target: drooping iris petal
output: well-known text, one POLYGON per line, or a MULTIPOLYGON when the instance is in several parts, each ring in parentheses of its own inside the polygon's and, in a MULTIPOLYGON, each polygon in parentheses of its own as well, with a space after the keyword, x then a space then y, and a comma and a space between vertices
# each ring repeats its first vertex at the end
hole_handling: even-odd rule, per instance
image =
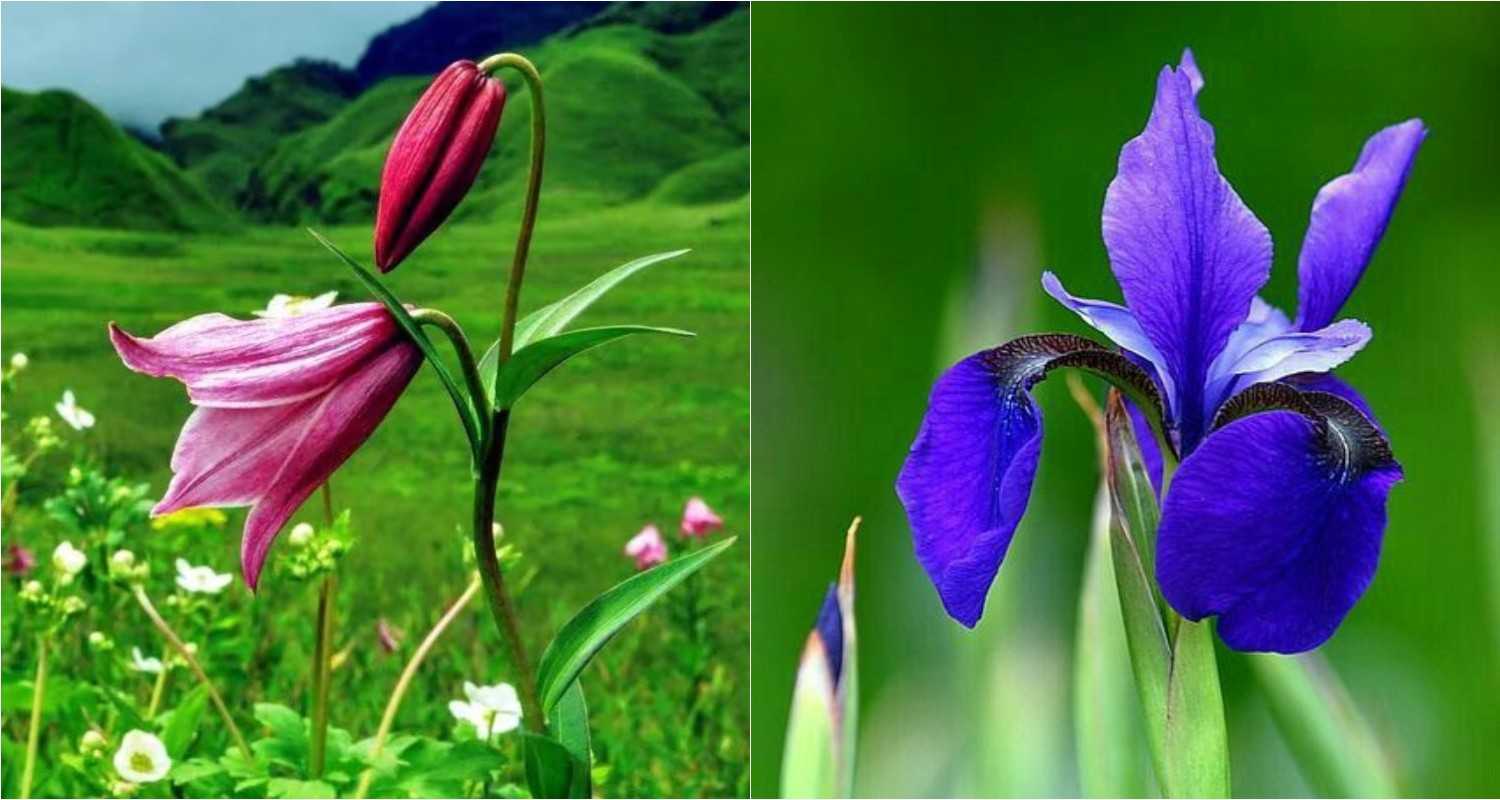
POLYGON ((1211 433, 1183 462, 1165 499, 1157 543, 1157 576, 1165 599, 1184 617, 1194 620, 1218 614, 1218 631, 1226 643, 1237 650, 1293 653, 1311 649, 1329 638, 1373 578, 1385 526, 1387 494, 1403 473, 1376 432, 1349 410, 1320 424, 1305 414, 1287 410, 1264 411, 1235 420, 1211 433))
POLYGON ((1155 102, 1146 129, 1122 148, 1117 175, 1108 188, 1103 213, 1103 233, 1112 266, 1130 311, 1162 356, 1178 395, 1173 405, 1184 448, 1191 450, 1203 432, 1203 394, 1209 367, 1237 326, 1246 319, 1252 300, 1269 275, 1272 248, 1270 235, 1219 172, 1214 155, 1214 132, 1198 114, 1190 74, 1165 67, 1159 75, 1155 102))
POLYGON ((1331 322, 1356 285, 1383 235, 1405 183, 1419 147, 1427 132, 1422 120, 1414 119, 1386 128, 1369 138, 1352 171, 1326 184, 1316 196, 1299 260, 1299 303, 1297 327, 1303 330, 1319 329, 1331 322))
POLYGON ((1017 375, 998 372, 988 350, 960 361, 936 382, 930 396, 928 410, 897 481, 897 489, 911 524, 918 558, 933 582, 950 617, 971 628, 982 616, 984 601, 1026 507, 1039 456, 1042 414, 1023 389, 1029 376, 1024 368, 1017 375))
POLYGON ((1137 355, 1153 367, 1163 393, 1169 404, 1175 395, 1171 376, 1164 358, 1127 308, 1109 302, 1079 298, 1067 292, 1056 275, 1049 271, 1044 271, 1041 284, 1047 293, 1126 351, 1137 355))
POLYGON ((963 359, 938 378, 930 395, 928 409, 897 480, 897 490, 911 526, 917 557, 935 586, 949 615, 972 628, 982 614, 984 602, 1028 501, 1042 439, 1041 414, 1028 391, 1054 367, 1077 367, 1105 376, 1150 407, 1151 413, 1160 413, 1160 400, 1153 381, 1136 363, 1083 337, 1048 334, 1023 337, 963 359))
POLYGON ((1288 331, 1265 339, 1240 356, 1233 365, 1228 367, 1222 383, 1210 383, 1207 414, 1236 391, 1251 384, 1275 381, 1290 375, 1306 372, 1320 373, 1329 371, 1348 360, 1367 344, 1372 335, 1370 328, 1361 321, 1345 319, 1313 332, 1288 331))
POLYGON ((1329 393, 1341 398, 1355 407, 1380 431, 1384 430, 1369 404, 1363 396, 1349 384, 1331 373, 1300 373, 1283 379, 1286 383, 1303 391, 1312 391, 1329 393))
POLYGON ((151 338, 135 337, 111 323, 109 336, 123 361, 133 370, 157 377, 173 377, 186 384, 190 401, 199 407, 246 408, 292 403, 321 393, 388 340, 400 336, 395 322, 381 303, 355 303, 295 317, 241 321, 218 313, 196 316, 172 326, 151 338))

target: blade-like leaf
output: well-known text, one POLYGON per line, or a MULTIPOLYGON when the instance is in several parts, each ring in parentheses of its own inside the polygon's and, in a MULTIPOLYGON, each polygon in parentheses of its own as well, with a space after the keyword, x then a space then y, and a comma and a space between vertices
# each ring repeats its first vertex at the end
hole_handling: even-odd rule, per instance
POLYGON ((1141 706, 1131 673, 1132 668, 1111 555, 1110 504, 1107 486, 1099 487, 1079 604, 1079 618, 1075 644, 1074 687, 1075 731, 1082 795, 1092 797, 1145 797, 1150 793, 1150 755, 1142 726, 1141 706))
POLYGON ((622 627, 651 605, 656 599, 731 546, 737 540, 733 537, 686 556, 680 557, 627 579, 594 599, 560 629, 541 657, 538 670, 538 686, 544 710, 550 712, 590 660, 622 627))
POLYGON ((839 751, 837 781, 842 797, 853 797, 857 755, 859 698, 858 679, 858 633, 855 615, 855 572, 856 538, 862 519, 855 516, 847 530, 844 555, 841 563, 837 593, 843 632, 843 650, 836 694, 836 699, 839 715, 837 737, 839 751))
POLYGON ((1166 790, 1170 797, 1225 798, 1230 797, 1230 769, 1226 726, 1210 621, 1192 622, 1184 619, 1178 623, 1169 685, 1166 725, 1166 790))
MULTIPOLYGON (((626 325, 580 329, 541 339, 518 350, 501 370, 498 383, 493 393, 494 407, 498 409, 510 408, 533 385, 552 370, 574 356, 617 339, 640 333, 650 333, 692 337, 693 333, 674 329, 645 326, 626 325)), ((491 369, 481 372, 481 376, 494 373, 491 369)))
POLYGON ((523 734, 523 742, 525 773, 532 796, 536 798, 552 798, 577 797, 569 792, 573 784, 573 773, 576 768, 574 758, 562 744, 548 737, 527 732, 523 734))
POLYGON ((575 679, 549 714, 549 730, 576 761, 570 792, 571 797, 586 798, 592 795, 591 777, 592 759, 587 707, 580 681, 575 679))
POLYGON ((1394 797, 1400 794, 1391 764, 1377 738, 1326 661, 1315 653, 1292 656, 1259 653, 1246 655, 1272 710, 1272 715, 1304 777, 1319 795, 1334 797, 1394 797))
POLYGON ((1111 391, 1105 416, 1108 446, 1107 475, 1111 501, 1110 552, 1125 635, 1153 764, 1159 782, 1167 789, 1166 728, 1169 678, 1171 667, 1171 645, 1162 610, 1157 601, 1152 574, 1143 559, 1138 540, 1154 534, 1157 517, 1156 499, 1130 421, 1119 394, 1111 391))
POLYGON ((376 276, 317 231, 309 228, 309 233, 321 244, 346 264, 355 274, 357 278, 390 312, 400 326, 421 349, 427 361, 433 368, 453 402, 463 424, 472 448, 477 452, 480 427, 477 412, 468 397, 440 357, 435 347, 398 298, 378 280, 376 276))
POLYGON ((519 351, 533 341, 556 335, 570 322, 602 296, 630 276, 654 264, 685 254, 690 250, 683 249, 639 258, 608 272, 561 300, 537 310, 520 321, 515 329, 514 350, 519 351))
POLYGON ((201 722, 207 709, 208 694, 205 687, 200 685, 188 693, 170 713, 163 726, 162 733, 162 740, 172 758, 182 759, 196 736, 201 722))

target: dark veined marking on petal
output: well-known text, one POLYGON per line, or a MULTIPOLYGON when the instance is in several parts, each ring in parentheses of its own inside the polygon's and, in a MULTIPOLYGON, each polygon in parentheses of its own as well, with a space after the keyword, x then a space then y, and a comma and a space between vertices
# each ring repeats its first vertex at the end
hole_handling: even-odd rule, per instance
POLYGON ((1051 333, 1022 336, 983 353, 983 362, 999 381, 1005 403, 1022 402, 1024 393, 1028 392, 1054 369, 1066 367, 1081 369, 1103 378, 1121 390, 1142 408, 1154 417, 1152 422, 1162 428, 1164 406, 1154 381, 1143 369, 1118 352, 1111 350, 1088 338, 1069 334, 1051 333))
POLYGON ((1306 417, 1318 427, 1327 445, 1324 456, 1343 482, 1372 470, 1397 466, 1388 440, 1355 406, 1337 395, 1316 391, 1300 391, 1284 383, 1258 383, 1237 394, 1222 406, 1215 418, 1211 430, 1216 430, 1238 419, 1257 413, 1278 410, 1293 411, 1306 417))

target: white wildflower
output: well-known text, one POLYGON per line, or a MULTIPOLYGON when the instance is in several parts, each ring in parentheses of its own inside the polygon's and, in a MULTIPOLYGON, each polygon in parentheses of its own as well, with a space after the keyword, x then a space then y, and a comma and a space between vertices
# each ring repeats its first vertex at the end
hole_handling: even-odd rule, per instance
POLYGON ((301 522, 294 526, 289 535, 289 542, 295 546, 304 546, 311 540, 315 532, 314 526, 306 522, 301 522))
POLYGON ((74 394, 70 388, 64 392, 60 402, 54 405, 56 411, 61 418, 76 430, 82 431, 94 426, 95 418, 93 414, 77 405, 74 394))
POLYGON ((193 566, 183 559, 179 558, 175 561, 178 574, 176 580, 177 585, 187 593, 216 594, 222 591, 233 579, 232 573, 218 573, 208 566, 193 566))
POLYGON ((113 760, 116 771, 124 779, 133 783, 151 783, 161 780, 167 776, 172 762, 162 741, 154 735, 138 729, 125 734, 113 760))
POLYGON ((516 690, 509 684, 503 683, 493 686, 480 687, 471 682, 465 682, 464 689, 467 701, 454 700, 449 703, 450 712, 458 719, 473 725, 479 738, 487 741, 494 735, 510 731, 518 727, 522 714, 522 710, 516 690))
POLYGON ((151 657, 145 657, 139 647, 132 647, 131 653, 132 665, 133 669, 140 672, 152 674, 160 674, 164 668, 163 662, 159 658, 151 657))
POLYGON ((52 557, 53 567, 57 570, 63 583, 69 583, 87 564, 87 556, 70 542, 65 540, 55 547, 52 557))

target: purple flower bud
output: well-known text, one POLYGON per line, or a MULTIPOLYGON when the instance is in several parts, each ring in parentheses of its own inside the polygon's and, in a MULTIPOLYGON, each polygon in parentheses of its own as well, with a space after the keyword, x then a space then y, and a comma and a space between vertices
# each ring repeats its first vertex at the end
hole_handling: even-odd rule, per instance
POLYGON ((374 238, 375 262, 382 272, 389 272, 438 228, 470 189, 494 140, 506 95, 503 83, 479 70, 475 63, 466 60, 453 63, 438 75, 412 109, 393 140, 382 172, 374 238))

